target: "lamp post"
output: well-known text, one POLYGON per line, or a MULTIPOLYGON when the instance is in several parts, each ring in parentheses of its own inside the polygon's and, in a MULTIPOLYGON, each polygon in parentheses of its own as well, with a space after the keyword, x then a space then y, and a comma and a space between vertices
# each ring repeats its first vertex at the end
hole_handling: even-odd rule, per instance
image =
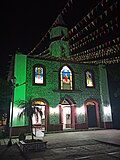
POLYGON ((14 90, 16 86, 16 77, 14 77, 11 79, 12 85, 12 96, 11 100, 12 104, 10 107, 10 125, 9 136, 9 140, 7 145, 10 146, 12 146, 12 142, 11 137, 12 139, 12 128, 13 118, 13 114, 14 100, 14 90))

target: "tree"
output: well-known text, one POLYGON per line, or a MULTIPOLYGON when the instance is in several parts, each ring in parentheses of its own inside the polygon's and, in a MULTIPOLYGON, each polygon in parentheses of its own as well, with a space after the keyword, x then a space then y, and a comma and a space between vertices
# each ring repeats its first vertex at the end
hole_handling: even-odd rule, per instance
POLYGON ((33 103, 31 102, 33 102, 31 98, 29 100, 25 101, 20 101, 18 107, 22 109, 23 109, 18 115, 18 117, 19 119, 24 116, 27 117, 28 117, 28 122, 30 127, 30 131, 32 136, 32 141, 34 139, 33 132, 33 127, 32 118, 34 114, 36 118, 36 121, 38 121, 39 117, 38 115, 40 115, 41 119, 43 114, 41 110, 38 106, 36 106, 34 105, 33 107, 33 103))

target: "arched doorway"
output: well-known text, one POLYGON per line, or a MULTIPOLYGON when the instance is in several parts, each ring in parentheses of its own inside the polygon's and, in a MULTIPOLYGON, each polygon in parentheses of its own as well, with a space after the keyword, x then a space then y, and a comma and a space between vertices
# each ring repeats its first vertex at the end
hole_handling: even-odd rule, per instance
POLYGON ((48 112, 49 114, 48 109, 49 109, 48 107, 48 103, 44 102, 46 101, 42 99, 34 99, 32 103, 32 105, 35 109, 36 110, 36 114, 33 114, 32 121, 35 134, 37 134, 35 133, 39 130, 41 131, 45 131, 47 130, 48 120, 48 112))
POLYGON ((86 118, 86 121, 88 128, 95 128, 100 127, 100 119, 99 106, 97 101, 90 99, 92 100, 87 100, 85 103, 86 118))
POLYGON ((69 99, 66 98, 62 100, 60 106, 61 120, 62 125, 63 123, 63 130, 70 129, 75 129, 75 104, 69 99))
POLYGON ((62 110, 63 114, 62 112, 63 116, 63 130, 66 129, 70 129, 71 127, 71 123, 72 125, 71 120, 71 106, 69 105, 62 105, 62 110))

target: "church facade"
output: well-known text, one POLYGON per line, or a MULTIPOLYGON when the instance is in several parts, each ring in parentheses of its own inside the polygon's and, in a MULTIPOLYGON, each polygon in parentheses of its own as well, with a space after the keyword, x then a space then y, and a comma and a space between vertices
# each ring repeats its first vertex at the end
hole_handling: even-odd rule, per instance
POLYGON ((79 130, 83 129, 96 128, 112 128, 112 116, 109 95, 107 75, 106 68, 104 65, 92 65, 88 64, 76 63, 76 61, 69 61, 70 54, 68 38, 68 28, 58 25, 51 28, 50 36, 51 42, 49 46, 49 54, 52 58, 47 58, 41 57, 37 58, 25 55, 21 53, 17 53, 15 56, 14 65, 14 75, 16 78, 16 84, 19 84, 14 87, 14 96, 13 119, 13 125, 14 129, 26 126, 28 125, 25 122, 25 118, 18 120, 17 116, 20 111, 20 109, 16 102, 22 100, 28 100, 30 97, 32 100, 33 108, 35 106, 39 107, 42 112, 42 116, 37 119, 33 114, 33 125, 38 127, 47 132, 52 131, 79 130), (64 36, 64 40, 60 38, 64 36))

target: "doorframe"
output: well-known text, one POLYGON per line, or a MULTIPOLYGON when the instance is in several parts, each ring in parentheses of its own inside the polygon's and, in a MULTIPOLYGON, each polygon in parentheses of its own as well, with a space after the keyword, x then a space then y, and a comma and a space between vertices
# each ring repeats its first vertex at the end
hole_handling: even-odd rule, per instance
POLYGON ((49 119, 49 104, 46 99, 40 98, 36 98, 32 100, 33 104, 35 101, 42 101, 44 103, 45 109, 45 131, 49 130, 48 129, 49 119))
MULTIPOLYGON (((60 122, 63 126, 63 116, 62 103, 65 99, 69 104, 71 108, 71 129, 75 129, 76 113, 76 105, 74 101, 74 99, 72 102, 71 98, 62 98, 60 101, 59 107, 60 115, 60 122)), ((67 105, 68 105, 68 104, 67 103, 67 105)))
POLYGON ((69 105, 65 105, 61 106, 62 108, 61 107, 62 111, 62 118, 63 126, 63 130, 70 129, 72 128, 72 109, 70 103, 69 105), (70 110, 70 125, 69 123, 70 127, 66 128, 68 127, 64 127, 64 125, 68 125, 63 122, 64 117, 65 118, 67 118, 63 116, 66 116, 64 114, 64 110, 65 108, 69 108, 70 110))
POLYGON ((97 127, 100 128, 100 112, 99 103, 94 99, 88 99, 90 100, 86 100, 84 103, 85 109, 85 114, 86 120, 87 128, 89 128, 88 123, 88 118, 87 107, 89 107, 89 105, 94 105, 95 107, 96 113, 97 127))

